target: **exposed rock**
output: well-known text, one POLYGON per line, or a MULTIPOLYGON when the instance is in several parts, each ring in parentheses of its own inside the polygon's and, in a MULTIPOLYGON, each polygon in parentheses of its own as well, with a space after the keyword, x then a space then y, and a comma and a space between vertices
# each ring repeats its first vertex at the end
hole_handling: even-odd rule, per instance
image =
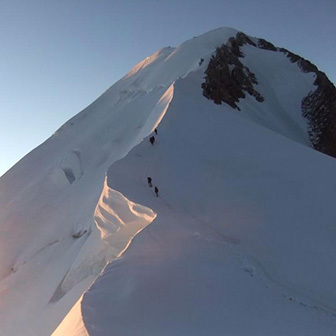
POLYGON ((308 120, 308 132, 310 141, 315 149, 328 155, 336 157, 336 88, 334 86, 323 72, 319 71, 317 67, 309 61, 281 47, 280 51, 286 54, 292 63, 296 63, 302 71, 308 73, 312 72, 316 74, 316 78, 314 83, 317 87, 315 91, 310 92, 302 101, 301 108, 303 117, 308 120))
POLYGON ((242 32, 238 32, 235 38, 229 38, 236 40, 238 45, 241 46, 246 45, 244 44, 249 44, 255 46, 257 45, 247 36, 247 35, 242 32))
POLYGON ((242 45, 249 44, 255 46, 257 45, 248 37, 248 36, 241 32, 238 32, 236 36, 237 37, 232 37, 228 40, 228 44, 231 46, 231 50, 234 55, 238 57, 244 57, 244 55, 241 51, 239 47, 244 46, 242 45))
POLYGON ((258 39, 257 46, 246 34, 239 32, 235 37, 231 37, 228 42, 217 49, 215 55, 213 55, 205 72, 205 81, 202 85, 204 96, 212 100, 217 104, 224 102, 239 110, 238 103, 240 98, 245 98, 246 92, 254 97, 259 102, 265 101, 263 97, 253 86, 258 83, 255 74, 250 71, 239 59, 244 57, 240 47, 247 44, 262 49, 283 53, 289 58, 292 63, 296 63, 303 72, 308 73, 312 72, 316 74, 316 79, 314 83, 317 87, 315 91, 310 92, 302 101, 301 108, 302 116, 308 120, 308 133, 310 141, 315 149, 329 155, 336 157, 336 89, 323 72, 319 71, 317 67, 309 61, 291 52, 284 48, 277 48, 271 43, 263 39, 258 39))
POLYGON ((258 83, 255 75, 245 66, 240 62, 239 57, 244 57, 239 47, 247 43, 256 46, 244 33, 238 33, 236 38, 230 38, 227 44, 224 44, 216 50, 216 54, 212 56, 205 74, 206 74, 205 81, 202 85, 203 91, 203 95, 209 99, 212 99, 217 104, 224 102, 230 105, 231 107, 239 109, 236 103, 239 102, 239 98, 245 98, 245 92, 246 92, 255 97, 257 101, 262 102, 264 99, 259 92, 255 90, 253 85, 258 83))
POLYGON ((273 51, 277 51, 278 49, 271 43, 263 39, 259 38, 258 41, 258 46, 261 50, 262 49, 273 51))
POLYGON ((286 54, 286 56, 290 59, 292 63, 297 63, 297 64, 303 72, 307 72, 305 73, 312 72, 319 72, 318 68, 313 64, 309 61, 296 54, 293 53, 284 48, 281 48, 278 50, 286 54))
POLYGON ((317 85, 317 89, 304 98, 301 106, 303 115, 309 122, 309 129, 308 131, 310 140, 315 149, 331 156, 336 157, 336 90, 333 84, 329 80, 324 73, 318 71, 316 79, 314 84, 317 85))

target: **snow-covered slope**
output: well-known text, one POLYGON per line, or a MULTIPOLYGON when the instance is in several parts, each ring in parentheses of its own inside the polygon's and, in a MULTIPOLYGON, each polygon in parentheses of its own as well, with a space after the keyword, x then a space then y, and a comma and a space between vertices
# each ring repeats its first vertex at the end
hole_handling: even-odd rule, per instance
MULTIPOLYGON (((50 333, 57 325, 69 309, 105 264, 111 252, 105 239, 106 233, 101 238, 101 221, 95 222, 95 218, 104 217, 97 205, 102 190, 107 169, 115 161, 126 155, 129 150, 151 132, 162 117, 173 95, 173 82, 198 66, 199 58, 205 53, 210 55, 222 40, 226 41, 236 31, 230 30, 217 31, 208 38, 201 37, 199 43, 188 42, 178 48, 165 48, 156 52, 138 65, 87 108, 66 123, 48 140, 24 158, 0 179, 0 252, 2 257, 0 261, 0 329, 4 335, 34 335, 50 333)), ((119 228, 113 227, 112 232, 119 228)))
POLYGON ((201 86, 205 69, 216 49, 238 32, 223 27, 186 42, 177 48, 164 48, 143 61, 87 108, 64 125, 47 141, 24 158, 0 179, 0 328, 3 335, 50 335, 73 305, 71 311, 55 331, 55 335, 188 335, 233 335, 260 335, 261 330, 276 335, 332 335, 336 327, 336 311, 333 280, 336 274, 332 264, 336 254, 334 215, 332 201, 336 190, 333 184, 335 160, 308 148, 307 122, 301 115, 300 102, 314 87, 314 75, 303 72, 284 55, 245 45, 243 63, 258 77, 258 90, 265 99, 262 103, 249 96, 239 102, 240 113, 227 105, 217 106, 202 96, 201 86), (160 190, 158 199, 145 181, 149 175, 160 190), (156 126, 159 132, 153 147, 147 140, 156 126), (102 274, 94 280, 109 260, 102 274), (133 236, 141 231, 129 246, 133 236), (92 282, 90 289, 81 296, 92 282))
MULTIPOLYGON (((74 311, 63 321, 68 324, 81 318, 83 323, 79 325, 91 335, 331 335, 336 332, 335 268, 331 266, 336 255, 334 199, 336 184, 329 182, 335 180, 335 163, 333 159, 291 141, 242 119, 234 112, 224 110, 201 97, 198 74, 192 74, 175 84, 175 95, 158 131, 157 141, 153 147, 146 141, 141 143, 122 160, 112 165, 108 173, 108 184, 129 199, 154 210, 157 215, 153 223, 136 237, 131 246, 121 257, 107 266, 102 274, 75 307, 81 306, 81 316, 74 311), (159 197, 147 186, 146 178, 149 174, 159 189, 159 197), (316 173, 322 170, 324 175, 318 177, 316 173)), ((83 334, 72 329, 73 336, 83 334)))

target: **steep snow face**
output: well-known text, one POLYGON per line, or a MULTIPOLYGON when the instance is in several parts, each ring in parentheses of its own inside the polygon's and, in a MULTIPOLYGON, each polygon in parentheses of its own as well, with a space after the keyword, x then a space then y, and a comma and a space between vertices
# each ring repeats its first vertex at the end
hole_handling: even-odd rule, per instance
MULTIPOLYGON (((147 209, 124 201, 125 208, 132 212, 138 224, 121 231, 122 221, 117 225, 111 218, 112 213, 121 211, 110 207, 116 198, 101 199, 97 208, 107 169, 114 162, 124 156, 156 127, 165 113, 174 93, 174 81, 199 67, 200 58, 208 59, 216 48, 237 32, 230 29, 220 29, 189 41, 176 48, 164 48, 142 62, 88 107, 65 124, 48 140, 25 157, 0 179, 0 327, 2 335, 44 335, 52 331, 108 260, 122 250, 135 232, 151 221, 156 216, 147 209), (110 235, 114 230, 121 234, 119 238, 110 235)), ((103 192, 112 195, 105 185, 103 192)))
POLYGON ((177 81, 172 102, 160 125, 154 146, 147 139, 132 150, 126 157, 112 165, 108 172, 108 186, 122 193, 127 199, 152 209, 157 215, 153 223, 135 237, 131 245, 122 256, 108 265, 53 335, 59 335, 70 330, 73 335, 182 335, 334 335, 336 328, 336 298, 334 288, 336 269, 332 266, 336 257, 334 204, 336 168, 335 160, 283 137, 242 118, 234 110, 223 112, 223 107, 215 105, 202 97, 200 85, 202 76, 201 70, 177 81), (159 198, 146 183, 147 175, 152 177, 154 186, 159 187, 159 198))
POLYGON ((235 37, 231 37, 228 42, 217 49, 215 55, 213 55, 205 72, 205 81, 202 85, 204 96, 212 100, 217 104, 224 102, 240 111, 240 107, 236 106, 240 98, 245 98, 247 93, 252 96, 259 102, 263 102, 264 98, 256 87, 260 78, 274 111, 264 114, 256 109, 251 111, 247 110, 249 116, 268 127, 305 144, 307 137, 311 146, 325 154, 336 157, 335 139, 336 135, 336 88, 323 72, 319 71, 317 67, 307 60, 283 48, 277 48, 271 43, 263 39, 251 38, 240 31, 235 37), (250 65, 258 71, 258 80, 255 73, 249 70, 250 65), (282 56, 286 56, 294 66, 290 67, 282 56), (244 64, 240 60, 246 56, 247 47, 247 59, 244 64), (267 53, 258 51, 266 49, 267 53), (303 72, 310 75, 305 77, 303 72))
MULTIPOLYGON (((203 95, 217 104, 225 103, 234 108, 247 118, 278 133, 304 144, 311 145, 311 118, 308 118, 302 107, 304 98, 316 89, 315 85, 316 72, 304 71, 299 63, 292 63, 292 59, 287 57, 287 52, 282 52, 268 42, 261 39, 251 38, 240 32, 234 38, 230 38, 228 42, 217 49, 210 61, 205 73, 205 80, 202 84, 203 95)), ((314 123, 313 127, 319 128, 314 123)), ((325 132, 321 128, 321 133, 325 132)))
POLYGON ((1 178, 0 185, 1 194, 0 213, 0 252, 2 257, 0 263, 0 327, 4 335, 24 334, 29 335, 37 335, 52 331, 89 283, 78 289, 72 299, 62 298, 72 287, 84 278, 95 276, 104 265, 105 260, 101 252, 106 247, 92 217, 102 189, 105 174, 111 163, 123 156, 146 135, 151 131, 166 109, 172 96, 172 87, 159 87, 147 92, 139 92, 123 101, 113 101, 120 93, 109 91, 112 102, 104 95, 89 108, 63 126, 57 133, 21 161, 10 171, 1 178), (68 273, 74 265, 81 265, 79 273, 71 272, 71 282, 68 273), (86 251, 88 244, 92 253, 88 259, 86 251), (20 324, 14 323, 20 315, 20 324))
POLYGON ((260 125, 268 128, 293 140, 311 147, 308 135, 308 131, 307 120, 302 116, 301 107, 302 99, 315 89, 314 85, 315 73, 303 73, 297 64, 289 62, 285 54, 256 48, 250 45, 246 45, 241 48, 245 56, 242 61, 256 76, 258 82, 257 89, 265 99, 265 103, 260 103, 251 98, 240 101, 241 111, 244 116, 260 125))
MULTIPOLYGON (((105 303, 94 295, 97 282, 83 299, 78 300, 107 262, 121 254, 137 232, 141 231, 128 253, 151 268, 163 260, 171 260, 171 268, 157 270, 165 276, 175 273, 177 284, 180 269, 188 270, 189 256, 195 261, 201 258, 200 251, 208 248, 212 241, 217 240, 209 254, 204 254, 206 260, 215 259, 223 236, 230 242, 248 241, 238 253, 246 256, 248 270, 256 268, 248 255, 255 252, 268 273, 280 283, 274 287, 286 286, 295 292, 303 277, 294 272, 293 280, 284 268, 285 259, 271 250, 273 235, 279 234, 279 247, 292 230, 266 231, 266 221, 279 228, 279 223, 274 219, 279 210, 272 196, 285 198, 289 207, 299 196, 291 188, 281 194, 272 193, 280 184, 291 185, 307 192, 301 185, 309 183, 314 186, 316 198, 320 191, 311 180, 310 160, 324 161, 313 168, 332 172, 333 163, 310 150, 265 130, 260 125, 306 145, 305 123, 296 107, 314 80, 309 74, 301 74, 286 57, 278 58, 266 50, 256 51, 246 49, 244 61, 258 77, 258 89, 266 99, 262 104, 248 96, 239 102, 240 113, 225 105, 215 106, 202 96, 201 85, 206 67, 214 51, 238 32, 232 29, 221 28, 190 40, 175 48, 164 48, 144 60, 88 107, 65 124, 48 140, 25 157, 0 179, 0 327, 2 335, 50 335, 77 300, 70 314, 76 321, 75 329, 82 334, 91 325, 89 334, 95 334, 93 327, 106 331, 103 312, 101 318, 88 312, 95 302, 104 309, 105 303), (287 160, 286 152, 308 153, 305 165, 297 164, 304 180, 288 179, 293 165, 286 166, 281 160, 287 160), (157 206, 158 200, 143 180, 152 175, 167 203, 157 206), (163 120, 155 145, 143 141, 163 120), (276 152, 280 151, 277 168, 267 168, 276 152), (263 250, 278 263, 273 267, 267 258, 260 258, 263 250), (163 140, 161 129, 166 133, 167 149, 158 151, 163 140), (286 87, 295 80, 296 95, 286 87), (137 149, 114 166, 115 162, 123 158, 138 144, 137 149), (192 237, 192 246, 184 242, 186 237, 192 237), (266 182, 261 186, 253 184, 253 180, 266 182), (261 198, 255 198, 255 187, 261 198), (294 192, 293 198, 288 197, 287 192, 294 192), (107 179, 105 174, 112 164, 107 179), (269 199, 264 207, 259 204, 269 199), (249 215, 254 220, 245 222, 249 215), (208 225, 216 227, 215 233, 208 225), (150 223, 149 230, 142 231, 150 223), (281 169, 287 167, 282 176, 281 169)), ((161 285, 148 281, 151 274, 145 272, 141 287, 131 274, 142 273, 136 264, 125 262, 130 272, 120 273, 114 288, 124 290, 114 297, 116 317, 119 311, 143 321, 125 308, 134 288, 147 287, 146 294, 161 292, 161 285)), ((328 281, 325 291, 314 285, 314 276, 310 273, 309 280, 302 290, 303 304, 321 301, 315 306, 326 312, 326 329, 332 325, 327 305, 334 305, 334 298, 324 299, 331 287, 328 281), (312 300, 306 297, 307 290, 311 290, 312 300)), ((237 265, 243 260, 233 256, 230 246, 225 253, 232 262, 232 283, 238 276, 237 265)), ((205 278, 219 262, 215 261, 198 274, 195 266, 187 276, 205 278)), ((322 243, 326 231, 319 231, 312 225, 312 231, 304 230, 305 242, 311 244, 307 236, 313 232, 322 243)), ((189 306, 182 303, 183 294, 173 288, 169 293, 181 296, 179 315, 183 318, 189 306)), ((311 252, 310 257, 319 264, 321 253, 327 248, 334 252, 329 234, 316 260, 311 252)), ((308 221, 318 218, 313 201, 304 198, 310 211, 308 221)), ((303 326, 310 327, 308 320, 317 316, 302 309, 303 326)), ((294 259, 290 271, 298 265, 293 253, 294 245, 290 245, 286 257, 294 259)), ((279 298, 279 311, 289 318, 288 306, 279 298)), ((301 221, 300 213, 292 210, 284 222, 291 223, 295 217, 301 221)), ((325 211, 328 234, 335 232, 326 218, 332 218, 327 205, 325 211)), ((205 290, 204 305, 209 311, 213 301, 205 290)), ((272 306, 275 293, 270 295, 265 311, 272 306)), ((103 285, 101 292, 108 297, 111 289, 103 285)), ((71 323, 68 318, 60 327, 63 332, 71 323)), ((214 279, 220 283, 221 273, 214 273, 214 279)), ((155 306, 150 304, 142 312, 150 312, 155 306)), ((318 274, 326 274, 321 262, 318 274)), ((120 323, 121 332, 126 319, 122 319, 120 323)), ((119 269, 125 269, 122 257, 119 269)), ((306 251, 302 249, 299 255, 302 259, 306 251)), ((163 308, 169 313, 171 304, 163 308)), ((186 300, 192 302, 190 291, 186 300)), ((310 264, 305 264, 303 275, 310 264)), ((257 286, 264 286, 261 279, 257 286)))

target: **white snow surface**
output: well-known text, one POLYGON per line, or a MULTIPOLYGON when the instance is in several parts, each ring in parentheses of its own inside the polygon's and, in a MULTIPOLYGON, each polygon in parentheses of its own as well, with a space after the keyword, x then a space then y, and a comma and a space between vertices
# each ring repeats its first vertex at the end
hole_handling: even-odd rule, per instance
POLYGON ((0 335, 169 335, 336 335, 335 259, 336 255, 336 219, 333 204, 336 189, 335 176, 335 160, 309 148, 306 122, 301 116, 301 99, 314 89, 312 75, 304 73, 283 54, 246 46, 242 48, 245 57, 240 60, 255 73, 259 83, 256 88, 266 98, 262 104, 249 96, 239 102, 240 113, 226 105, 218 106, 202 96, 201 85, 206 67, 215 49, 237 33, 234 29, 220 28, 188 41, 176 48, 164 48, 142 61, 86 109, 67 122, 48 140, 25 157, 0 179, 0 335), (147 184, 148 175, 159 189, 159 198, 147 184), (156 126, 159 131, 153 146, 147 141, 156 126))

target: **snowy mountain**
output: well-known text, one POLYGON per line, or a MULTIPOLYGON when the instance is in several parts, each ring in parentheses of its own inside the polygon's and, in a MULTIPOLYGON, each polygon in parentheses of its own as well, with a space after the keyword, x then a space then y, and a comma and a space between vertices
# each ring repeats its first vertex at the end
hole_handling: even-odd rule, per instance
POLYGON ((309 62, 285 49, 277 48, 267 41, 251 37, 228 28, 220 28, 185 42, 176 48, 164 48, 142 61, 87 108, 63 125, 55 134, 19 162, 0 179, 0 329, 2 335, 317 335, 334 335, 336 331, 335 261, 336 255, 336 216, 333 205, 336 189, 335 136, 336 89, 321 72, 309 62), (147 176, 152 178, 153 188, 148 187, 147 176), (155 136, 153 146, 148 140, 155 136), (153 190, 158 187, 158 198, 153 190))

